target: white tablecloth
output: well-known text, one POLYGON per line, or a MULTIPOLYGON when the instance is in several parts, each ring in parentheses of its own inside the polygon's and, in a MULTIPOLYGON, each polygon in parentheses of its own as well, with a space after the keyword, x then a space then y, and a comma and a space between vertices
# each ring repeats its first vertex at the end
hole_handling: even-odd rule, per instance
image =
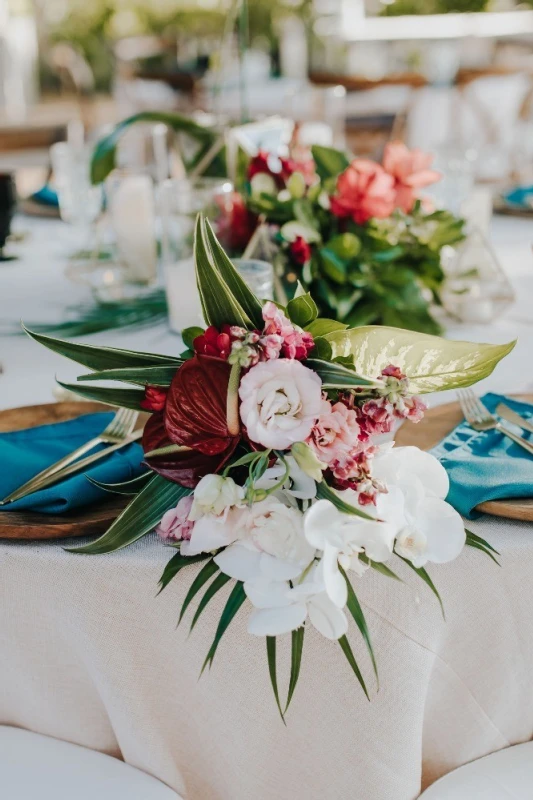
MULTIPOLYGON (((189 800, 413 800, 431 781, 465 762, 533 736, 533 617, 531 613, 533 526, 484 518, 470 526, 502 552, 502 569, 477 551, 468 550, 459 560, 430 571, 445 601, 446 623, 431 592, 410 573, 402 586, 372 572, 356 585, 368 619, 380 669, 381 689, 376 692, 368 657, 356 630, 349 635, 370 687, 372 702, 367 703, 339 648, 307 631, 301 677, 285 729, 278 716, 269 684, 264 641, 245 634, 246 613, 243 609, 226 632, 210 672, 196 681, 227 595, 225 591, 207 608, 189 640, 187 624, 175 630, 180 605, 197 567, 172 583, 158 599, 153 595, 169 552, 152 535, 121 552, 102 557, 72 556, 55 544, 0 544, 0 723, 13 724, 116 755, 163 780, 189 800)), ((451 330, 453 336, 499 342, 521 335, 518 347, 483 387, 499 391, 531 391, 533 273, 530 224, 515 220, 497 220, 493 228, 497 249, 516 286, 519 300, 503 319, 492 325, 451 330)), ((0 266, 0 317, 50 318, 81 292, 62 279, 62 263, 51 256, 63 246, 59 224, 32 224, 33 240, 23 246, 24 258, 19 264, 0 266)), ((54 372, 67 379, 75 377, 77 368, 25 339, 0 338, 0 407, 51 401, 54 372)), ((147 332, 102 334, 94 340, 169 353, 178 351, 179 340, 160 326, 147 332)), ((287 674, 287 636, 280 649, 280 675, 287 674)))

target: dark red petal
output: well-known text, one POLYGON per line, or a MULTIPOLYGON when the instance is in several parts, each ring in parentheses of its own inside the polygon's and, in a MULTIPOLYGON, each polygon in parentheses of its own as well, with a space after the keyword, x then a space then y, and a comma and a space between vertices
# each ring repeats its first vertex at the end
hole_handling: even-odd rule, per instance
POLYGON ((208 455, 218 454, 235 447, 239 437, 230 437, 227 426, 227 391, 231 368, 225 361, 207 356, 198 355, 184 363, 172 381, 168 394, 165 412, 165 423, 167 435, 171 442, 191 447, 208 455))

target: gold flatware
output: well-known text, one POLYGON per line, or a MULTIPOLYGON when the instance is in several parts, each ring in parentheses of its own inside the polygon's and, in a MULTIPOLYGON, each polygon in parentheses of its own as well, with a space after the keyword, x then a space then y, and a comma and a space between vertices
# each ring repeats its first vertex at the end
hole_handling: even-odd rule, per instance
POLYGON ((142 436, 143 430, 137 430, 122 441, 83 459, 79 460, 72 464, 47 476, 36 483, 26 484, 13 492, 6 498, 0 502, 0 505, 5 505, 20 499, 62 481, 66 478, 83 470, 106 457, 110 454, 138 440, 142 436))
POLYGON ((457 392, 458 399, 462 410, 466 420, 474 430, 481 431, 496 430, 511 439, 517 444, 527 451, 531 455, 533 455, 533 444, 509 430, 493 415, 489 411, 471 389, 462 389, 457 392))
POLYGON ((503 403, 500 403, 496 409, 497 414, 505 420, 514 424, 523 429, 533 433, 533 424, 527 419, 522 417, 516 412, 503 403))
POLYGON ((111 421, 99 435, 88 441, 66 456, 40 472, 5 498, 0 504, 11 502, 36 490, 32 488, 67 467, 101 443, 115 445, 125 441, 130 435, 134 428, 138 418, 138 412, 130 409, 121 408, 116 413, 111 421))

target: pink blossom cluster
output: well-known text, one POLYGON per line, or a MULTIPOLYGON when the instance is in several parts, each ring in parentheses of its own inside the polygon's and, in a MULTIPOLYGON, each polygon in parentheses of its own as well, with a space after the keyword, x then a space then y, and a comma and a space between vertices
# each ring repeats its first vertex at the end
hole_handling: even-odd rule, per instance
POLYGON ((305 359, 314 346, 314 340, 311 334, 296 327, 273 302, 269 301, 263 307, 262 313, 265 323, 263 335, 260 342, 265 351, 266 359, 280 357, 301 360, 305 359))
POLYGON ((421 420, 426 407, 420 399, 409 394, 409 381, 397 366, 390 365, 382 371, 378 396, 361 402, 355 393, 341 394, 336 402, 332 403, 324 398, 320 415, 307 441, 321 462, 326 464, 337 488, 350 488, 357 491, 360 505, 375 503, 377 494, 385 489, 371 477, 370 461, 377 449, 373 443, 374 436, 391 432, 395 419, 409 419, 415 423, 421 420))
POLYGON ((163 516, 160 523, 156 528, 156 532, 164 542, 169 542, 185 540, 190 540, 194 522, 188 519, 193 503, 193 496, 189 495, 180 499, 177 506, 167 511, 163 516))

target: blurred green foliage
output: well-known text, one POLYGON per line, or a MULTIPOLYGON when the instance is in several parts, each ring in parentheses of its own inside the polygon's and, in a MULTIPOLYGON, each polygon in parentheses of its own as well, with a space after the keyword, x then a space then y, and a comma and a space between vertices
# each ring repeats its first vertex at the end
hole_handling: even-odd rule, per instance
POLYGON ((451 13, 456 12, 480 12, 488 10, 490 5, 490 0, 393 0, 393 2, 387 4, 381 13, 385 16, 396 16, 413 14, 417 15, 422 14, 451 13))

